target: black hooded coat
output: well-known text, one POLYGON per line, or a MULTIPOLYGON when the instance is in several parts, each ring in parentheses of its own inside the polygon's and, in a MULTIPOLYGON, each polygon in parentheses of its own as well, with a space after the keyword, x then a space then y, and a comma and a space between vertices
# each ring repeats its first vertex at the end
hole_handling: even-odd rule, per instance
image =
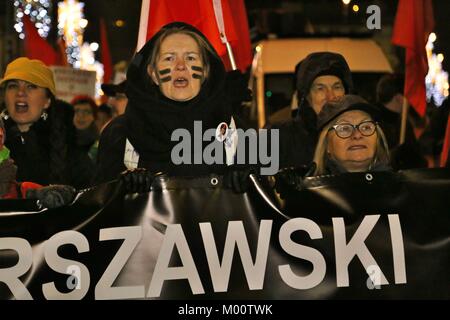
MULTIPOLYGON (((171 158, 171 150, 180 141, 171 141, 172 132, 176 129, 186 129, 191 135, 191 146, 194 146, 194 121, 202 121, 202 131, 211 128, 217 128, 221 122, 230 123, 232 113, 231 98, 226 94, 225 85, 226 73, 222 61, 208 41, 200 31, 185 23, 176 22, 164 26, 133 58, 127 72, 127 84, 126 91, 129 101, 124 115, 115 119, 105 128, 100 139, 98 155, 98 169, 96 179, 97 183, 106 182, 117 178, 120 173, 127 169, 124 163, 124 156, 127 138, 139 155, 138 167, 147 169, 152 172, 163 172, 170 175, 187 176, 203 175, 213 173, 222 173, 225 165, 215 164, 211 165, 201 164, 192 164, 194 157, 191 153, 191 164, 185 164, 175 165, 171 158), (166 29, 181 28, 195 32, 203 38, 210 47, 207 51, 210 68, 208 76, 196 97, 188 101, 178 102, 165 97, 147 74, 147 64, 156 42, 166 29)), ((211 142, 203 141, 203 147, 211 142)))

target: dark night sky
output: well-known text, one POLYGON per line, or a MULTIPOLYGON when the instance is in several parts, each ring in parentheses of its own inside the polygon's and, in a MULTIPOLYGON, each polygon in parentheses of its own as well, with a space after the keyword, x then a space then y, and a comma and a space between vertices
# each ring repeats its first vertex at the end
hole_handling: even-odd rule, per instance
MULTIPOLYGON (((360 10, 357 14, 349 10, 346 15, 341 0, 245 0, 250 24, 252 37, 254 41, 264 38, 269 33, 275 33, 282 37, 295 37, 308 36, 308 31, 314 30, 314 35, 334 35, 339 34, 349 36, 377 36, 376 32, 384 34, 385 40, 389 41, 391 28, 394 20, 397 4, 397 0, 352 0, 349 7, 356 3, 360 6, 360 10), (374 32, 365 29, 365 22, 367 18, 366 9, 369 4, 376 4, 380 6, 382 30, 374 32)), ((85 0, 85 17, 90 21, 83 37, 89 42, 99 41, 99 18, 103 17, 107 24, 109 41, 113 62, 116 63, 122 60, 129 60, 133 56, 137 40, 141 0, 85 0), (117 19, 125 20, 124 26, 120 28, 114 25, 117 19)), ((435 53, 444 53, 444 69, 450 71, 450 0, 433 0, 435 23, 435 31, 438 37, 435 46, 435 53)), ((0 16, 5 14, 7 5, 13 6, 11 0, 1 0, 0 16)), ((56 22, 57 0, 53 0, 54 6, 54 20, 56 22)), ((52 30, 50 40, 56 39, 56 31, 52 30)), ((9 32, 15 33, 10 25, 9 32)), ((396 49, 396 52, 401 53, 403 49, 396 49)))
MULTIPOLYGON (((381 16, 382 28, 391 28, 395 15, 397 1, 365 0, 352 0, 350 5, 357 4, 361 7, 357 15, 350 10, 345 16, 341 0, 301 0, 284 1, 262 0, 246 0, 250 26, 253 27, 255 37, 263 38, 265 32, 277 33, 282 36, 300 36, 304 35, 305 26, 309 23, 316 30, 331 30, 335 31, 341 27, 341 33, 347 31, 346 35, 354 35, 364 33, 371 36, 367 30, 360 32, 364 28, 367 15, 364 10, 371 4, 378 4, 381 8, 381 16), (301 12, 291 13, 300 7, 301 12)), ((102 16, 107 23, 109 43, 114 63, 123 60, 129 60, 133 55, 137 39, 141 0, 91 0, 85 2, 85 16, 90 21, 85 33, 85 41, 99 41, 98 20, 102 16), (121 28, 114 26, 117 19, 125 20, 125 25, 121 28)), ((435 51, 444 53, 446 57, 444 61, 444 68, 450 71, 450 34, 448 18, 450 14, 450 0, 433 0, 434 13, 436 25, 435 29, 438 39, 436 43, 435 51)))

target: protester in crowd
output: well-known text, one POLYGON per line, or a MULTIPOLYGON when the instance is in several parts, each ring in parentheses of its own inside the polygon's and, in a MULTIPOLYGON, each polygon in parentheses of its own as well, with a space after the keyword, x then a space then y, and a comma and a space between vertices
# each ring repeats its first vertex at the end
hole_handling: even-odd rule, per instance
POLYGON ((128 99, 125 92, 126 86, 126 80, 124 80, 117 84, 102 84, 101 87, 105 95, 109 97, 108 99, 108 103, 112 108, 112 112, 113 118, 124 114, 128 103, 128 99))
POLYGON ((98 108, 97 113, 97 117, 95 121, 95 123, 97 127, 97 129, 100 134, 113 117, 112 107, 105 103, 102 103, 98 108))
POLYGON ((403 76, 396 74, 389 74, 382 77, 377 84, 377 102, 376 106, 379 110, 381 120, 380 124, 386 136, 387 141, 391 154, 391 164, 394 170, 428 167, 426 159, 422 156, 419 144, 415 136, 413 128, 408 117, 406 124, 405 140, 403 144, 399 144, 402 116, 403 103, 405 98, 403 94, 404 82, 403 76))
MULTIPOLYGON (((192 176, 224 172, 226 165, 216 164, 174 164, 171 155, 173 148, 178 142, 170 140, 175 129, 183 129, 190 134, 190 138, 200 138, 194 134, 194 121, 201 121, 202 130, 200 139, 206 129, 217 129, 220 124, 224 122, 232 129, 235 125, 232 115, 232 99, 226 93, 226 73, 222 61, 206 38, 196 29, 188 24, 176 22, 164 26, 135 56, 128 69, 126 91, 129 101, 124 115, 116 118, 103 131, 99 145, 97 182, 103 182, 117 178, 120 173, 127 169, 139 168, 139 170, 129 171, 123 175, 129 186, 128 190, 148 190, 154 173, 163 172, 171 175, 192 176), (144 187, 132 187, 135 181, 143 181, 144 187)), ((226 148, 222 142, 224 158, 234 151, 226 148)), ((202 157, 201 153, 195 156, 193 151, 187 155, 192 161, 197 156, 202 157)), ((203 141, 203 146, 215 140, 213 135, 210 141, 203 141)), ((192 147, 195 140, 190 140, 192 147)))
POLYGON ((379 116, 378 110, 373 106, 367 103, 363 98, 353 95, 346 95, 339 100, 327 103, 319 114, 317 125, 320 133, 314 156, 314 162, 316 166, 314 175, 333 174, 349 172, 381 171, 390 169, 389 162, 389 151, 384 134, 378 122, 379 116))
POLYGON ((92 161, 77 148, 75 142, 75 129, 73 125, 73 110, 72 106, 55 98, 56 91, 52 71, 40 61, 21 57, 8 64, 5 74, 0 83, 4 91, 6 109, 2 112, 1 116, 5 122, 6 138, 5 144, 11 152, 11 156, 18 166, 17 177, 19 181, 32 181, 43 185, 54 184, 67 184, 79 188, 89 186, 93 173, 92 161))
POLYGON ((353 91, 353 85, 351 73, 347 63, 343 56, 339 54, 330 52, 317 52, 309 55, 298 64, 296 68, 296 88, 298 95, 298 109, 297 114, 294 119, 284 123, 270 125, 271 128, 280 130, 280 167, 298 166, 302 165, 306 166, 311 163, 318 136, 318 131, 316 125, 317 115, 321 110, 326 102, 335 100, 340 97, 353 91))
POLYGON ((325 175, 331 175, 352 172, 381 171, 392 170, 389 164, 389 151, 385 136, 378 122, 380 115, 379 110, 359 96, 353 95, 345 95, 338 100, 327 102, 317 117, 317 127, 320 133, 316 147, 312 164, 308 167, 300 166, 294 166, 281 169, 275 176, 275 187, 281 198, 286 198, 294 190, 301 190, 303 186, 303 181, 305 177, 325 175))
POLYGON ((73 123, 76 129, 76 143, 79 148, 88 154, 89 158, 95 163, 97 154, 99 134, 95 121, 97 117, 97 111, 98 107, 94 100, 91 97, 82 95, 74 98, 71 102, 74 109, 74 114, 73 123))
POLYGON ((10 156, 10 150, 4 145, 5 137, 5 130, 3 121, 0 117, 0 199, 32 199, 39 200, 39 202, 43 207, 50 208, 54 208, 69 204, 74 199, 76 191, 73 187, 64 185, 56 185, 44 187, 36 183, 30 182, 20 182, 16 181, 17 168, 10 156))

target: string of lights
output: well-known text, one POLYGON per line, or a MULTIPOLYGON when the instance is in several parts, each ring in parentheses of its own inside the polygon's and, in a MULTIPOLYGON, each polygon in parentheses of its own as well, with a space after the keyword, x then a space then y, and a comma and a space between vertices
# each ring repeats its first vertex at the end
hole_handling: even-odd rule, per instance
POLYGON ((14 0, 15 16, 15 22, 14 26, 15 30, 19 33, 19 38, 24 40, 25 36, 23 28, 24 28, 22 19, 24 15, 28 15, 30 19, 35 25, 37 29, 40 36, 46 38, 51 28, 52 19, 51 18, 52 6, 52 2, 49 0, 14 0))
POLYGON ((81 56, 80 49, 83 43, 83 33, 88 23, 83 14, 84 3, 73 0, 66 0, 58 3, 58 32, 65 40, 67 50, 66 50, 68 62, 75 68, 80 68, 81 64, 80 60, 81 56))
POLYGON ((449 91, 448 72, 445 72, 442 68, 442 63, 444 59, 444 55, 441 53, 437 54, 433 52, 434 46, 434 42, 436 41, 437 37, 435 33, 431 33, 428 39, 426 47, 429 68, 428 73, 425 79, 426 87, 426 91, 427 101, 433 101, 436 106, 441 106, 445 99, 447 99, 449 95, 449 91))

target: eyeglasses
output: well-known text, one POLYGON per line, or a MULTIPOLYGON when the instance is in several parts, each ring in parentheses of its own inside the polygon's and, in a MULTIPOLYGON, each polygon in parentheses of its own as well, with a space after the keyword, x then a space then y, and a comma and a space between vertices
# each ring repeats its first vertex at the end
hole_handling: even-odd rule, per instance
POLYGON ((364 121, 356 125, 354 125, 347 123, 341 124, 337 124, 331 127, 329 130, 335 130, 337 136, 343 139, 345 139, 351 137, 356 129, 364 136, 369 136, 373 135, 376 129, 377 125, 377 123, 373 121, 369 120, 368 121, 364 121))

